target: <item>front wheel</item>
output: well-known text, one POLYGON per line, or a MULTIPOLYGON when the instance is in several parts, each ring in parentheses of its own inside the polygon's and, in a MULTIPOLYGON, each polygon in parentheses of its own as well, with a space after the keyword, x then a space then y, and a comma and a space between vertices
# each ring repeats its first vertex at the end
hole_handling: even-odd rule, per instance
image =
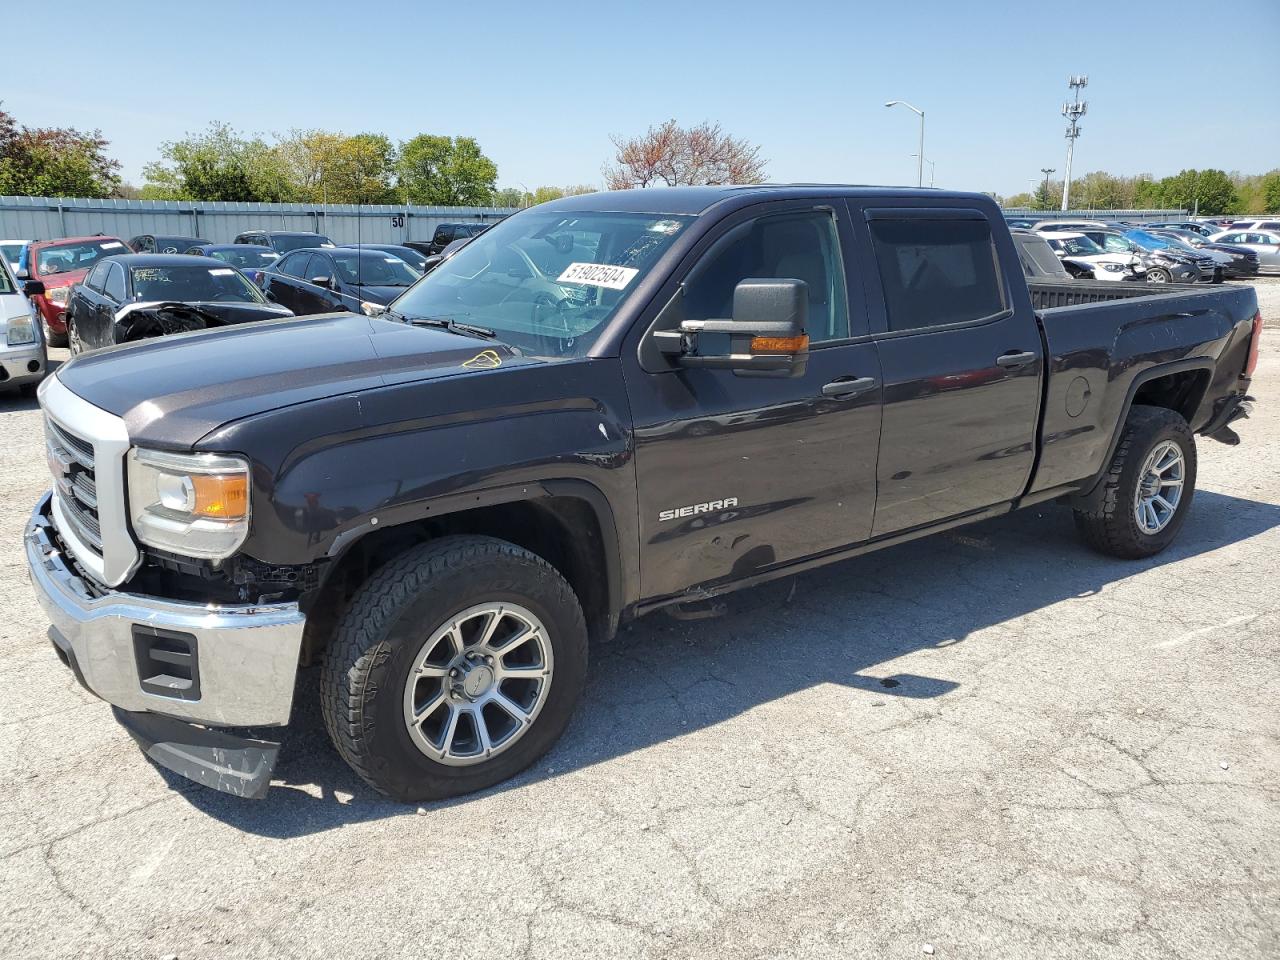
POLYGON ((1193 434, 1184 418, 1173 410, 1136 404, 1131 410, 1110 465, 1098 488, 1075 507, 1076 528, 1089 546, 1106 555, 1132 559, 1151 556, 1165 549, 1173 540, 1186 517, 1194 492, 1197 469, 1197 453, 1193 434))
POLYGON ((1146 276, 1147 283, 1169 283, 1172 279, 1170 272, 1164 268, 1156 267, 1148 270, 1146 276))
POLYGON ((53 330, 42 314, 41 317, 41 323, 46 345, 50 347, 64 347, 68 346, 68 336, 66 332, 58 333, 53 330))
POLYGON ((441 799, 483 789, 515 775, 544 754, 564 731, 581 691, 587 667, 587 631, 578 599, 562 576, 543 559, 506 541, 480 536, 450 536, 412 549, 384 566, 357 592, 326 655, 322 676, 322 706, 326 727, 340 754, 365 781, 381 792, 403 802, 441 799))

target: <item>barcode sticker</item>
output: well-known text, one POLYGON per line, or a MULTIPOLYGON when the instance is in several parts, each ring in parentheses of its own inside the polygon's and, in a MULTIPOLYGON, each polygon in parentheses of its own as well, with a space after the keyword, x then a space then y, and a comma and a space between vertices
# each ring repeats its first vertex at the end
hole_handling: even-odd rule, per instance
POLYGON ((118 241, 109 241, 101 244, 101 249, 114 249, 123 248, 125 244, 118 241))
POLYGON ((211 276, 230 276, 236 272, 230 268, 217 268, 208 270, 211 276))

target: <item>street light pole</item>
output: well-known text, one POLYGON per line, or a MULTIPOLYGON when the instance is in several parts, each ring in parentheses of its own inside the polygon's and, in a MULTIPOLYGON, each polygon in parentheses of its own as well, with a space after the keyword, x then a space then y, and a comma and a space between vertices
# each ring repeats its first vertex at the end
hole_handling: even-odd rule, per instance
POLYGON ((917 186, 922 187, 923 181, 924 137, 924 131, 925 115, 924 111, 905 101, 899 100, 887 101, 885 107, 891 107, 895 105, 902 105, 917 114, 920 120, 917 180, 917 186))
POLYGON ((1044 190, 1045 202, 1049 203, 1049 176, 1054 172, 1056 168, 1041 168, 1041 171, 1044 175, 1044 190))

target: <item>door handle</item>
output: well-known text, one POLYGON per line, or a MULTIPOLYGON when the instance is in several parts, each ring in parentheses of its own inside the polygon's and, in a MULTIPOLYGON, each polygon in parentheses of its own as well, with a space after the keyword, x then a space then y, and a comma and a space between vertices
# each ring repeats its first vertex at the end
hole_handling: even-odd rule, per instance
POLYGON ((996 360, 997 365, 1004 368, 1014 368, 1021 367, 1033 362, 1037 359, 1037 355, 1032 352, 1024 352, 1010 351, 998 357, 996 360))
POLYGON ((849 399, 875 388, 879 382, 874 377, 863 377, 861 378, 840 378, 824 385, 821 392, 826 397, 837 399, 849 399))

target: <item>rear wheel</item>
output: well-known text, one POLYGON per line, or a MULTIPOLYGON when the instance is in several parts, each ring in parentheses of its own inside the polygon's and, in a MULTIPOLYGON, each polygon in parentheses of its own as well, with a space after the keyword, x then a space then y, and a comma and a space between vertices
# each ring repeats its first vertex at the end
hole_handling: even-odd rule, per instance
POLYGON ((358 591, 327 654, 321 680, 324 722, 339 753, 368 784, 396 799, 407 802, 445 798, 489 787, 523 770, 550 748, 567 724, 580 693, 587 665, 587 633, 579 602, 566 581, 540 557, 507 542, 487 537, 449 537, 412 549, 383 567, 358 591))
POLYGON ((1168 547, 1184 521, 1194 493, 1197 465, 1195 440, 1184 418, 1175 411, 1159 407, 1133 406, 1109 468, 1098 489, 1075 508, 1076 527, 1087 544, 1099 552, 1123 558, 1148 557, 1168 547))

